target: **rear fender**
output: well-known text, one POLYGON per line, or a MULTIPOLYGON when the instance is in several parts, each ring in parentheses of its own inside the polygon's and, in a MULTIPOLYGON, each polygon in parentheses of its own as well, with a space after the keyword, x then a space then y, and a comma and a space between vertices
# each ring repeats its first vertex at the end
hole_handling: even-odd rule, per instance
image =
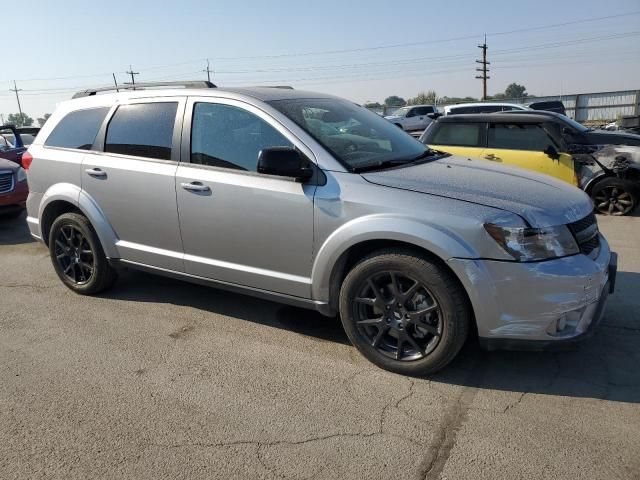
POLYGON ((51 186, 44 194, 39 208, 38 217, 41 224, 44 212, 51 203, 57 201, 64 201, 73 205, 79 209, 88 219, 96 232, 106 256, 110 258, 119 258, 120 256, 116 246, 117 236, 100 208, 92 198, 84 191, 75 185, 67 183, 62 183, 51 186))

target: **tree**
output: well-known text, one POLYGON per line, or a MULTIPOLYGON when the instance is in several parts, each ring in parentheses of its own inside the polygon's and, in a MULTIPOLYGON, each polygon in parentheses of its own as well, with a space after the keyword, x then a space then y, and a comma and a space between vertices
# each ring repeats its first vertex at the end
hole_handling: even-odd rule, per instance
POLYGON ((436 104, 437 98, 436 92, 434 90, 430 90, 425 92, 421 92, 415 97, 407 100, 408 105, 436 104))
POLYGON ((385 107, 386 106, 395 106, 399 107, 404 106, 406 105, 406 101, 401 97, 394 95, 391 96, 387 97, 384 102, 385 107))
POLYGON ((33 125, 34 120, 25 113, 16 113, 12 114, 9 114, 7 118, 8 123, 20 127, 25 126, 29 126, 33 125))
POLYGON ((37 121, 40 127, 44 126, 44 125, 51 115, 50 113, 45 113, 42 118, 38 118, 37 121))
POLYGON ((384 106, 378 102, 367 102, 363 104, 364 107, 368 109, 374 109, 381 108, 384 106))
POLYGON ((466 96, 468 97, 449 97, 445 96, 440 98, 439 101, 440 104, 447 104, 464 103, 477 102, 478 100, 477 98, 466 96))
POLYGON ((526 97, 527 95, 525 86, 514 83, 510 83, 505 90, 504 94, 505 94, 506 98, 510 98, 517 99, 526 97))

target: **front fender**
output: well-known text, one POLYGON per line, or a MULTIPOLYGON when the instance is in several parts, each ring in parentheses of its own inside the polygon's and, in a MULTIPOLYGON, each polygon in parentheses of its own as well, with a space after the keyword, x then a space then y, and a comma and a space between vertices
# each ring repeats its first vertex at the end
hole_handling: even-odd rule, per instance
POLYGON ((119 258, 120 256, 116 246, 117 236, 100 208, 92 198, 84 191, 74 184, 65 183, 61 183, 52 186, 44 193, 39 207, 38 218, 41 226, 44 213, 49 205, 57 201, 63 201, 71 204, 78 208, 88 219, 96 232, 106 256, 110 258, 119 258))
POLYGON ((334 266, 343 253, 353 246, 371 240, 387 240, 404 242, 426 250, 446 261, 453 257, 462 258, 479 258, 478 252, 458 235, 438 225, 421 222, 412 218, 387 215, 382 214, 357 218, 343 225, 332 233, 320 247, 314 261, 312 271, 312 299, 319 301, 329 301, 330 293, 331 274, 334 266))

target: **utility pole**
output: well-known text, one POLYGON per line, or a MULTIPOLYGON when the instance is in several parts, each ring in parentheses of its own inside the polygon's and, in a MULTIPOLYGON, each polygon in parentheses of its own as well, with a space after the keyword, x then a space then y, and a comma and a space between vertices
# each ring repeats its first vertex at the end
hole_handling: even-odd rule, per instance
POLYGON ((210 69, 209 59, 207 59, 207 66, 206 70, 201 71, 204 72, 208 73, 207 74, 208 81, 211 82, 210 74, 213 73, 210 69))
POLYGON ((112 73, 114 82, 116 89, 117 92, 119 92, 118 84, 115 76, 115 73, 112 73))
POLYGON ((11 91, 15 92, 19 110, 20 115, 22 118, 22 113, 20 101, 18 93, 22 89, 18 89, 16 83, 15 79, 14 82, 14 89, 8 89, 11 91))
POLYGON ((490 77, 486 73, 490 70, 486 67, 491 63, 487 61, 487 53, 486 34, 484 43, 478 46, 483 52, 482 60, 477 60, 475 61, 483 66, 480 68, 476 68, 476 71, 482 72, 482 75, 474 77, 477 79, 483 79, 483 95, 482 100, 487 100, 487 81, 490 77))
POLYGON ((131 75, 131 85, 135 86, 135 78, 134 76, 139 74, 139 72, 134 72, 130 64, 130 68, 128 72, 127 70, 125 73, 131 75))

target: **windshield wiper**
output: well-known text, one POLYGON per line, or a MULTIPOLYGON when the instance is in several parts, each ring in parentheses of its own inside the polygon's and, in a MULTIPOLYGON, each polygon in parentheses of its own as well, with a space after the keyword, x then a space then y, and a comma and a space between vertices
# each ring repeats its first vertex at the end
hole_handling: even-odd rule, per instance
POLYGON ((428 157, 440 154, 436 151, 431 149, 427 149, 416 157, 399 159, 383 160, 361 166, 353 167, 352 170, 353 173, 359 173, 383 169, 403 165, 408 165, 428 157))

